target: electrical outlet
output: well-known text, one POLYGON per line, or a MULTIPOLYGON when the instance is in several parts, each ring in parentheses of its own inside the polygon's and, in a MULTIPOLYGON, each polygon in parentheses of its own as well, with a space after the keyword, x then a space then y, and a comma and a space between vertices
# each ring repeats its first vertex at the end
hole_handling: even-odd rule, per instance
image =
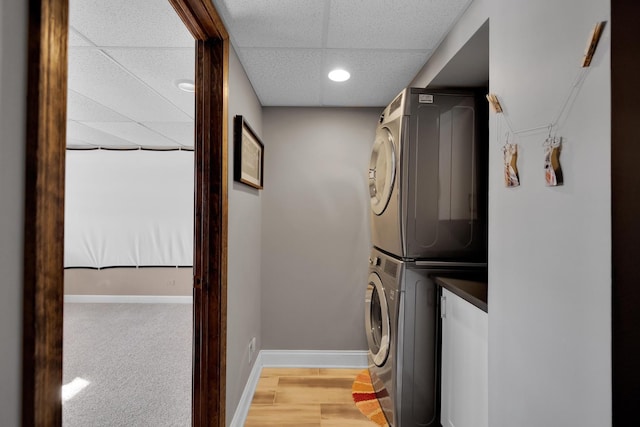
POLYGON ((256 338, 254 337, 250 340, 249 347, 249 362, 250 364, 253 360, 255 351, 256 342, 256 338))

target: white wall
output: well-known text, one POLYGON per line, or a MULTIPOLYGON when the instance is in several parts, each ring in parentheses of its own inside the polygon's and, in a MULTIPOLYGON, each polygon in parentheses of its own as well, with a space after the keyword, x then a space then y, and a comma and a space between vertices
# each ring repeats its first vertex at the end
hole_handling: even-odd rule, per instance
POLYGON ((265 145, 265 180, 262 233, 262 327, 263 347, 269 349, 366 350, 364 328, 364 286, 366 282, 370 244, 368 215, 369 201, 366 173, 377 120, 383 108, 352 109, 344 108, 265 108, 263 117, 265 145))
POLYGON ((26 96, 27 9, 28 3, 20 0, 3 0, 0 4, 0 83, 0 297, 0 398, 0 412, 3 426, 18 426, 20 422, 21 386, 21 370, 22 294, 24 185, 26 96))
POLYGON ((65 187, 65 234, 64 267, 88 267, 99 268, 119 266, 137 267, 142 266, 193 266, 194 196, 194 153, 190 151, 151 151, 71 150, 66 152, 65 187))
MULTIPOLYGON (((546 136, 545 131, 520 136, 519 164, 522 186, 515 189, 505 189, 502 178, 502 156, 500 149, 506 125, 496 126, 497 115, 490 113, 489 265, 489 425, 496 427, 561 425, 601 427, 611 425, 611 355, 610 116, 610 38, 606 30, 581 92, 559 134, 565 140, 561 158, 566 184, 555 189, 544 186, 542 142, 546 136)), ((490 91, 498 95, 515 130, 543 125, 554 119, 577 73, 589 33, 596 21, 609 20, 610 6, 607 0, 580 1, 476 0, 458 25, 414 81, 424 86, 434 77, 465 41, 486 19, 490 18, 490 91)))
MULTIPOLYGON (((240 183, 233 181, 233 116, 242 115, 258 135, 262 137, 262 108, 235 52, 231 49, 229 60, 229 101, 228 108, 229 118, 228 127, 229 145, 228 244, 228 286, 227 319, 227 391, 226 402, 227 426, 230 423, 255 360, 249 360, 248 346, 251 338, 256 337, 257 344, 256 355, 261 345, 260 325, 261 307, 261 234, 262 192, 240 183)), ((265 151, 269 150, 268 140, 264 139, 265 151)))

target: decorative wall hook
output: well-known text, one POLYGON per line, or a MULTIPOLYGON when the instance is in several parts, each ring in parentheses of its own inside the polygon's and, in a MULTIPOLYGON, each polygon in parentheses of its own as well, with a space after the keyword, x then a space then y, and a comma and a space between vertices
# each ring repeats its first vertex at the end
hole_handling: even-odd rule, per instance
POLYGON ((505 143, 502 148, 504 159, 504 174, 505 186, 509 188, 512 187, 516 187, 520 185, 519 176, 517 166, 517 156, 518 148, 517 144, 509 143, 509 135, 507 132, 505 143))
POLYGON ((583 59, 582 64, 582 68, 589 67, 596 50, 599 41, 607 21, 601 21, 596 24, 591 33, 583 59))
POLYGON ((545 181, 547 186, 556 186, 563 185, 563 174, 559 159, 561 150, 562 138, 557 136, 551 137, 550 135, 545 141, 543 145, 545 149, 544 153, 544 163, 545 181))
POLYGON ((502 107, 496 95, 494 94, 488 94, 487 93, 486 98, 496 113, 502 113, 503 111, 502 107))

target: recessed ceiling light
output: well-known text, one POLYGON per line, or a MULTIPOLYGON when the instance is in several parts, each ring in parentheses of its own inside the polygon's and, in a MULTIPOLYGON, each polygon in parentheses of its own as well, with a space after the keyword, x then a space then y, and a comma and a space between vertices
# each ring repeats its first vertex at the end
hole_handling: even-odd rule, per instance
POLYGON ((193 81, 188 79, 185 79, 181 80, 177 80, 175 83, 178 88, 183 91, 192 93, 195 92, 195 85, 193 81))
POLYGON ((342 69, 336 69, 331 71, 328 75, 329 79, 336 82, 343 82, 349 79, 351 74, 347 71, 342 69))

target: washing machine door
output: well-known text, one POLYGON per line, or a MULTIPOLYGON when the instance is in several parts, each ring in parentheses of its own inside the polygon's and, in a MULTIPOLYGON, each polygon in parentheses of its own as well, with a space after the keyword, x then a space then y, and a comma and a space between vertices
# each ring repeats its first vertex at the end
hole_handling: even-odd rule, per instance
POLYGON ((369 186, 371 206, 372 211, 377 215, 381 215, 387 207, 392 193, 396 172, 395 146, 393 136, 387 127, 381 127, 376 134, 376 139, 372 151, 369 168, 369 186))
POLYGON ((384 289, 380 277, 375 273, 370 273, 366 294, 365 307, 365 318, 366 332, 370 356, 377 366, 382 366, 385 362, 389 354, 390 348, 390 321, 388 305, 384 289))

